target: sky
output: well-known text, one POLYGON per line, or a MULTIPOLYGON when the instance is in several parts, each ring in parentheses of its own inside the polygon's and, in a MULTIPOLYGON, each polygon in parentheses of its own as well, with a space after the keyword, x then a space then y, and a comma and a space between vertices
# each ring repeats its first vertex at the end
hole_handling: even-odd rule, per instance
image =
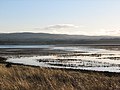
POLYGON ((65 34, 84 35, 103 35, 120 36, 120 0, 0 0, 0 33, 6 33, 21 32, 25 32, 44 33, 61 34, 65 34))

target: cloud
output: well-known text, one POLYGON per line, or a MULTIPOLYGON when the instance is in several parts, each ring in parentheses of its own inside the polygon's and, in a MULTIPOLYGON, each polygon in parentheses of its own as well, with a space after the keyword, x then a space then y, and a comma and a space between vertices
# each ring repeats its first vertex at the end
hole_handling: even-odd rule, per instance
POLYGON ((77 26, 72 24, 58 24, 54 25, 50 25, 46 27, 40 29, 49 30, 62 29, 68 29, 79 28, 81 26, 77 26))
POLYGON ((106 33, 111 34, 117 35, 120 34, 120 30, 110 30, 108 31, 107 29, 106 33))
POLYGON ((58 34, 65 34, 74 35, 72 34, 77 35, 84 35, 99 36, 103 35, 114 36, 120 36, 120 32, 119 28, 104 28, 96 30, 86 30, 88 29, 84 26, 80 26, 79 24, 79 26, 72 24, 54 24, 56 25, 51 25, 41 28, 36 28, 37 30, 37 32, 45 33, 58 34))
POLYGON ((39 32, 46 33, 59 34, 83 34, 83 33, 80 29, 81 27, 85 27, 80 25, 79 26, 72 24, 54 24, 56 25, 51 25, 41 28, 34 28, 39 32))
POLYGON ((97 36, 98 35, 104 35, 115 36, 119 36, 120 34, 120 30, 116 30, 104 29, 100 29, 99 32, 95 32, 97 36))

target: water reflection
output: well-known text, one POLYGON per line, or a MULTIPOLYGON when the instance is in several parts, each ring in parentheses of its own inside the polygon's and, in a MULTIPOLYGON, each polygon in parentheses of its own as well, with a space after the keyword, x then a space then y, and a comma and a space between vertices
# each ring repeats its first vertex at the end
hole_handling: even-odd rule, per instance
POLYGON ((55 52, 59 52, 60 50, 60 53, 51 54, 43 55, 32 55, 34 56, 29 55, 19 56, 9 56, 7 62, 20 63, 28 65, 32 65, 44 67, 49 67, 60 68, 64 68, 81 69, 92 70, 101 71, 118 72, 120 72, 120 51, 116 50, 111 50, 100 48, 95 48, 88 46, 61 46, 49 46, 43 51, 47 53, 48 51, 49 50, 53 50, 55 52), (62 53, 62 51, 67 51, 66 53, 62 53), (46 49, 47 51, 45 51, 46 49))

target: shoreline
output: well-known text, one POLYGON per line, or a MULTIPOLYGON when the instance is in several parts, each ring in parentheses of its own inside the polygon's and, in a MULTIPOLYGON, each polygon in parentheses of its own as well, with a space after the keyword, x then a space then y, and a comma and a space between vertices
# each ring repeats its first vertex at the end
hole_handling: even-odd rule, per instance
POLYGON ((43 68, 48 69, 59 70, 70 71, 74 71, 84 73, 98 73, 104 74, 108 75, 106 74, 111 75, 116 74, 120 75, 120 72, 116 72, 102 71, 89 70, 79 69, 65 68, 60 68, 48 67, 44 67, 31 65, 27 65, 18 63, 4 62, 1 62, 0 64, 7 65, 7 64, 11 64, 12 66, 11 67, 15 65, 18 66, 23 66, 24 67, 25 66, 35 68, 43 68))

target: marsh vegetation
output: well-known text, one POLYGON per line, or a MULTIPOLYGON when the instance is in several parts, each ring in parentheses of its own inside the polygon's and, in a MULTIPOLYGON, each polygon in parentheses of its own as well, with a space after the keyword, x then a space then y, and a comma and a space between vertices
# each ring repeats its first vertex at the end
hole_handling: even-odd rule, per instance
POLYGON ((74 70, 56 69, 46 68, 36 67, 32 67, 16 65, 12 65, 12 67, 8 68, 6 68, 4 64, 0 64, 0 89, 3 90, 119 90, 120 88, 120 79, 119 74, 111 73, 96 72, 88 71, 74 70))

